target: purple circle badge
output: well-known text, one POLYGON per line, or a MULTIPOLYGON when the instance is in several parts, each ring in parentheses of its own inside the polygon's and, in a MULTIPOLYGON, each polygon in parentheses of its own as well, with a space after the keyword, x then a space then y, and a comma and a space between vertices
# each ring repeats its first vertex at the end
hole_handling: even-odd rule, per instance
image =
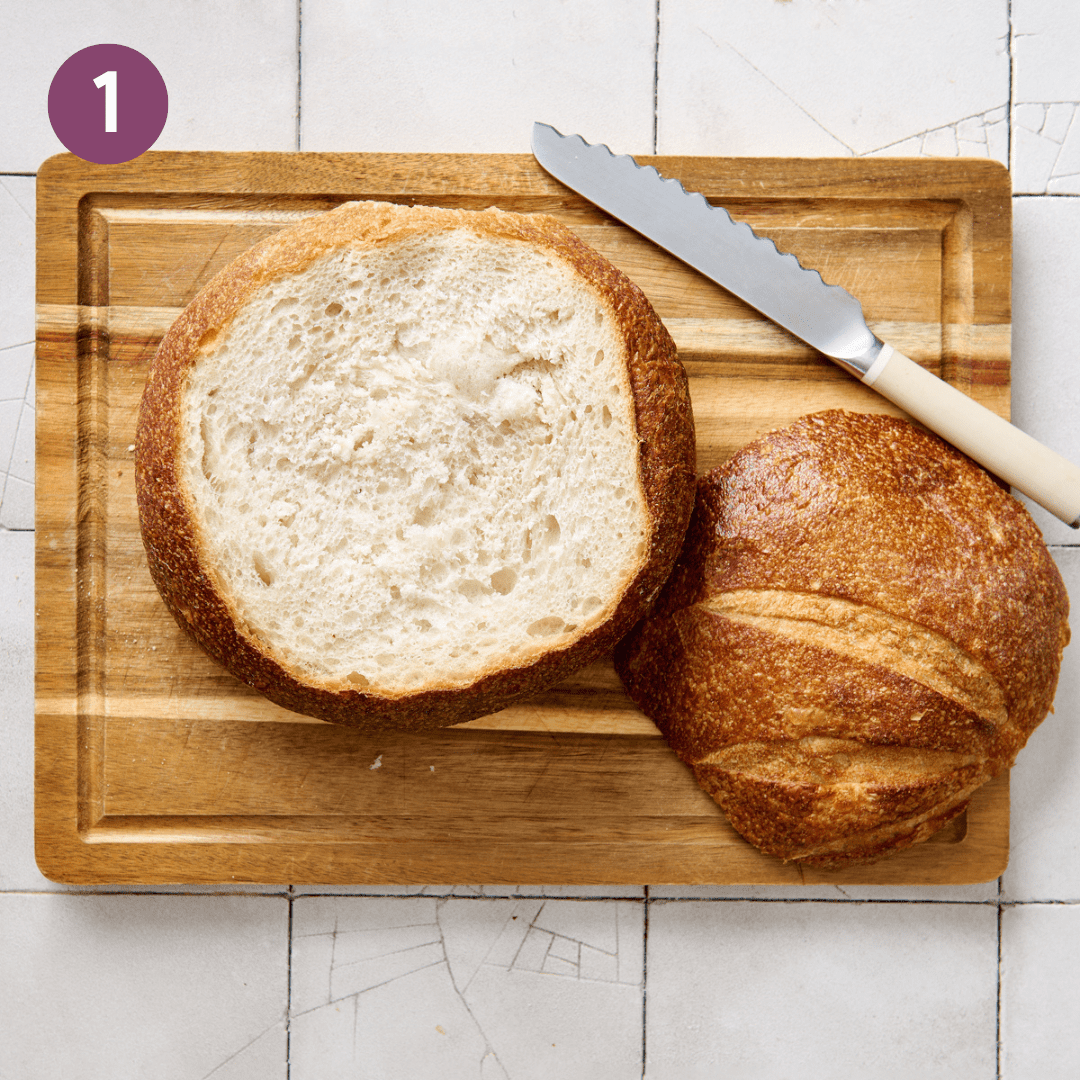
POLYGON ((168 116, 168 95, 164 80, 154 64, 135 49, 115 44, 99 44, 81 50, 67 59, 55 74, 48 94, 48 113, 54 132, 67 149, 82 159, 99 164, 116 164, 130 161, 150 148, 160 135, 168 116))

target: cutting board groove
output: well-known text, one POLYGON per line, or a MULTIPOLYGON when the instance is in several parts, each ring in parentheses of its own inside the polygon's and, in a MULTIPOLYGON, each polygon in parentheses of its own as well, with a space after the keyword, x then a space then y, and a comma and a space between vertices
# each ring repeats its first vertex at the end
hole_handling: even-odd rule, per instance
MULTIPOLYGON (((735 299, 553 181, 524 155, 149 154, 126 166, 94 166, 65 154, 46 162, 38 176, 36 743, 36 822, 38 863, 48 876, 66 882, 547 883, 792 883, 946 884, 985 880, 1002 872, 1008 851, 1008 779, 1002 776, 978 793, 967 813, 927 843, 870 867, 837 872, 802 871, 760 854, 741 840, 626 696, 607 658, 529 702, 459 727, 417 736, 363 736, 286 712, 237 682, 205 657, 173 624, 149 579, 139 534, 133 482, 134 427, 148 364, 164 332, 201 286, 249 245, 300 219, 353 198, 554 213, 640 284, 674 336, 689 376, 697 426, 699 470, 719 465, 755 436, 807 412, 832 407, 895 413, 895 408, 735 299)), ((658 168, 706 194, 857 295, 879 335, 1002 415, 1008 416, 1011 223, 1008 173, 986 161, 657 158, 658 168)))

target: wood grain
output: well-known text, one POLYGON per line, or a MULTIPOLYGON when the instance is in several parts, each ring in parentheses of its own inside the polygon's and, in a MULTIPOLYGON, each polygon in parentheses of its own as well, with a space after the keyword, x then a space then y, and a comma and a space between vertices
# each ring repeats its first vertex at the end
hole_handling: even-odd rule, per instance
MULTIPOLYGON (((690 377, 701 471, 721 463, 748 440, 807 412, 830 407, 896 413, 890 404, 734 298, 562 187, 524 155, 148 154, 125 166, 96 166, 64 154, 45 163, 38 175, 36 754, 36 850, 43 873, 65 882, 550 883, 805 883, 948 884, 986 880, 1003 871, 1008 851, 1008 779, 1003 776, 979 792, 968 813, 929 842, 871 867, 834 872, 798 870, 761 854, 741 840, 623 691, 607 660, 525 704, 453 729, 410 737, 365 737, 283 711, 240 684, 201 653, 173 624, 149 579, 138 528, 132 475, 135 418, 149 360, 173 319, 215 272, 256 241, 301 218, 353 198, 554 213, 641 285, 672 332, 690 377)), ((655 158, 656 167, 725 206, 859 297, 877 334, 1004 417, 1009 407, 1011 230, 1009 174, 987 161, 655 158)))

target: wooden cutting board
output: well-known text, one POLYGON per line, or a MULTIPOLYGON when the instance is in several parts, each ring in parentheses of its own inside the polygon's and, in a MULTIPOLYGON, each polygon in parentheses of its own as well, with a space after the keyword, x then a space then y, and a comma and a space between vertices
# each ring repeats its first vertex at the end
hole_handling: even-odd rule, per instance
MULTIPOLYGON (((982 788, 967 813, 932 840, 871 867, 835 872, 800 870, 761 854, 740 839, 624 693, 607 660, 526 704, 455 728, 409 737, 365 736, 283 712, 231 678, 182 635, 160 601, 145 567, 134 502, 133 448, 136 413, 150 358, 173 318, 215 272, 257 240, 303 217, 355 198, 554 213, 640 284, 673 334, 690 377, 701 471, 721 463, 747 441, 804 413, 830 407, 893 413, 894 407, 735 299, 553 181, 527 156, 149 153, 124 166, 94 166, 66 154, 44 163, 37 180, 36 826, 38 862, 44 874, 64 882, 457 883, 791 883, 950 884, 987 880, 1002 873, 1008 852, 1008 777, 982 788)), ((719 202, 860 298, 877 334, 1004 416, 1009 408, 1011 227, 1009 176, 1002 166, 985 160, 655 158, 658 169, 719 202)))

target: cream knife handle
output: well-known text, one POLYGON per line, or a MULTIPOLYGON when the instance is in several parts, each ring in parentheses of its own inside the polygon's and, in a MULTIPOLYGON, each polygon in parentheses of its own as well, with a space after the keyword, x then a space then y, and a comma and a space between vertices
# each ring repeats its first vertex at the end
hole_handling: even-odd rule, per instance
POLYGON ((861 380, 1003 480, 1074 528, 1080 528, 1080 468, 1068 461, 949 384, 938 378, 885 343, 877 359, 861 380))

